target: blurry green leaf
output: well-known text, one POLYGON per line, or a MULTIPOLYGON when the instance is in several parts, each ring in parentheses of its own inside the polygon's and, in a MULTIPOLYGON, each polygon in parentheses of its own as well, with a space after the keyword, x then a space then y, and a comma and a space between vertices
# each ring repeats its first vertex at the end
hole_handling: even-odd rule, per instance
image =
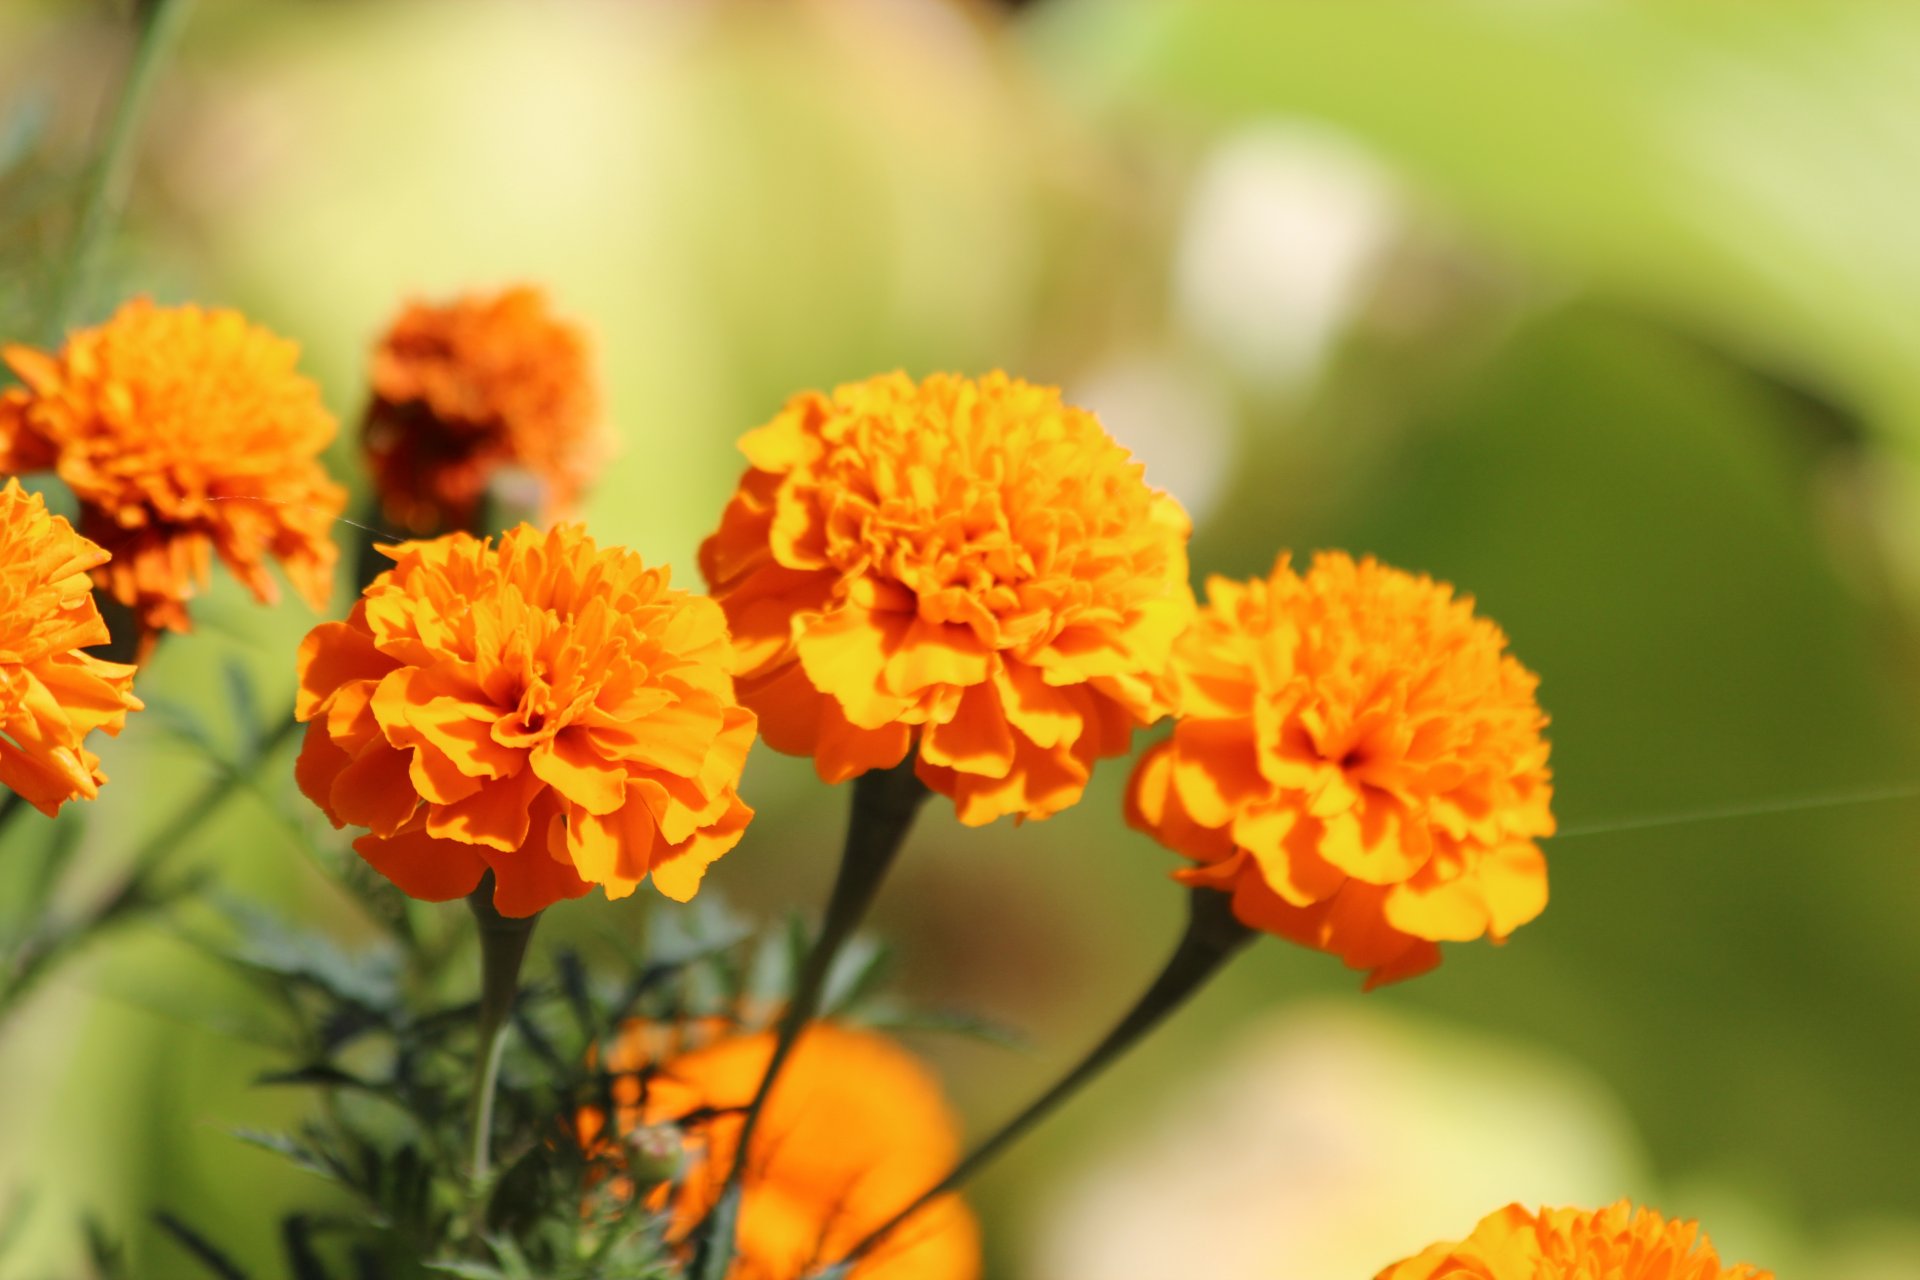
POLYGON ((890 1034, 925 1032, 954 1035, 1017 1051, 1029 1052, 1035 1047, 1031 1037, 1020 1029, 999 1021, 959 1011, 919 1010, 877 1002, 859 1010, 859 1022, 890 1034))
POLYGON ((0 1214, 0 1261, 4 1261, 22 1233, 34 1206, 36 1197, 31 1188, 24 1188, 14 1194, 0 1214))
POLYGON ((207 1272, 224 1280, 249 1280, 248 1275, 225 1254, 173 1213, 161 1209, 153 1215, 155 1223, 198 1261, 207 1272))
POLYGON ((98 1280, 124 1280, 128 1276, 125 1245, 112 1234, 97 1217, 89 1214, 84 1217, 82 1225, 89 1259, 98 1280))
POLYGON ((252 682, 243 663, 230 657, 221 669, 227 695, 228 710, 237 735, 235 759, 239 761, 256 761, 262 752, 262 721, 252 682))
POLYGON ((894 974, 894 958, 889 948, 871 936, 859 935, 850 940, 835 959, 824 988, 822 1010, 828 1016, 844 1016, 857 1010, 863 1003, 876 997, 894 974))

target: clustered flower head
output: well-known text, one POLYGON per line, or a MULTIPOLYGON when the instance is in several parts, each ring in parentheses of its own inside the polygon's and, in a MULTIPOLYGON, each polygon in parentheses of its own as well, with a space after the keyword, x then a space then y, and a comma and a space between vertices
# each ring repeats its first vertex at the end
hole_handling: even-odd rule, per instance
POLYGON ((445 304, 411 303, 401 312, 376 346, 372 364, 372 401, 365 424, 365 441, 374 485, 388 517, 421 534, 471 528, 489 483, 503 466, 525 470, 542 488, 543 523, 568 516, 602 453, 598 432, 598 403, 587 340, 579 328, 553 315, 542 291, 525 285, 494 294, 468 294, 445 304))
POLYGON ((491 867, 499 912, 523 917, 602 884, 610 898, 624 897, 649 875, 659 891, 682 902, 693 896, 706 867, 736 843, 752 814, 735 789, 754 734, 754 717, 734 702, 724 618, 711 600, 669 588, 669 574, 621 548, 601 548, 576 525, 542 532, 524 524, 493 543, 463 533, 381 549, 396 562, 369 586, 346 622, 317 626, 300 647, 297 716, 310 724, 296 772, 301 788, 336 824, 368 827, 354 845, 366 860, 412 897, 438 901, 468 895, 491 867))
POLYGON ((1507 653, 1505 635, 1444 584, 1337 553, 1325 553, 1301 576, 1283 556, 1267 580, 1208 582, 1209 602, 1177 649, 1174 665, 1183 711, 1172 736, 1142 759, 1128 789, 1128 821, 1200 865, 1177 873, 1181 881, 1230 893, 1241 922, 1337 955, 1377 984, 1421 973, 1439 962, 1439 942, 1504 937, 1542 911, 1547 897, 1545 861, 1534 840, 1553 832, 1544 716, 1535 699, 1536 678, 1507 653))
POLYGON ((1658 1213, 1622 1201, 1596 1211, 1561 1208, 1531 1212, 1516 1204, 1486 1216, 1465 1241, 1438 1244, 1379 1273, 1375 1280, 1773 1280, 1773 1273, 1747 1264, 1724 1266, 1696 1222, 1663 1219, 1658 1213))
POLYGON ((188 601, 205 585, 214 554, 264 603, 279 597, 266 561, 279 559, 296 590, 317 609, 326 604, 336 552, 330 529, 345 505, 345 491, 328 479, 317 458, 336 430, 313 382, 296 372, 298 348, 230 310, 168 307, 134 299, 100 327, 76 331, 56 354, 10 345, 4 357, 25 385, 0 395, 0 471, 55 470, 80 501, 80 530, 113 557, 94 571, 95 581, 136 614, 145 652, 161 630, 190 630, 188 601))
POLYGON ((97 756, 83 746, 84 738, 96 729, 117 736, 128 712, 143 706, 130 690, 135 668, 102 660, 80 651, 109 641, 109 632, 93 599, 88 574, 108 560, 107 552, 76 533, 66 520, 48 512, 40 495, 24 491, 15 479, 0 489, 0 782, 51 817, 67 799, 93 799, 106 779, 97 756))
POLYGON ((764 738, 778 750, 813 757, 821 778, 835 783, 915 754, 918 777, 954 802, 961 822, 977 826, 1004 815, 1045 818, 1079 799, 1095 760, 1126 752, 1132 731, 1169 711, 1162 675, 1174 639, 1193 617, 1186 556, 1188 521, 1174 500, 1144 484, 1141 465, 1109 437, 1092 414, 1064 404, 1058 392, 995 373, 979 380, 939 374, 918 383, 899 373, 793 399, 776 418, 741 440, 750 466, 701 557, 702 569, 727 614, 739 653, 741 698, 760 714, 764 738))
MULTIPOLYGON (((796 1280, 842 1256, 945 1174, 959 1151, 958 1123, 936 1079, 916 1058, 878 1033, 831 1023, 814 1023, 799 1039, 765 1108, 746 1169, 739 1219, 737 1256, 728 1280, 796 1280)), ((773 1053, 775 1034, 703 1024, 690 1047, 677 1028, 632 1022, 607 1060, 613 1073, 613 1133, 626 1142, 663 1129, 676 1135, 685 1160, 678 1176, 650 1192, 649 1207, 669 1214, 669 1241, 683 1242, 714 1206, 737 1153, 743 1117, 773 1053)), ((957 1195, 936 1200, 891 1234, 850 1271, 851 1280, 975 1280, 981 1268, 977 1222, 957 1195)), ((589 1108, 578 1116, 579 1139, 592 1151, 611 1149, 606 1115, 589 1108)))

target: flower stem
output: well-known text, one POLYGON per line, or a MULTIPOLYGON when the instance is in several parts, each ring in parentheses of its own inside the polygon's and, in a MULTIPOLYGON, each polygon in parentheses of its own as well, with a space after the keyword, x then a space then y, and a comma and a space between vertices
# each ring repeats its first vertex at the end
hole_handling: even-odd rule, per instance
POLYGON ((706 1224, 690 1274, 701 1280, 722 1280, 731 1268, 740 1198, 753 1138, 764 1106, 802 1030, 817 1015, 835 959, 866 914, 929 791, 915 774, 912 755, 892 769, 871 771, 856 779, 842 858, 817 937, 778 1026, 775 1045, 766 1070, 745 1115, 732 1168, 706 1224))
POLYGON ((1191 889, 1189 925, 1159 975, 1135 1004, 1089 1053, 1035 1101, 971 1151, 944 1178, 863 1239, 840 1261, 819 1275, 840 1278, 920 1209, 962 1186, 1124 1054, 1188 1000, 1256 935, 1232 914, 1230 896, 1211 888, 1191 889))
POLYGON ((156 874, 200 823, 214 815, 236 792, 252 786, 261 769, 301 727, 289 713, 243 765, 223 769, 192 801, 177 811, 173 819, 141 845, 131 860, 130 870, 80 915, 66 924, 38 931, 23 942, 0 975, 0 1022, 56 964, 88 942, 102 929, 120 921, 152 901, 151 891, 156 874))
POLYGON ((148 0, 137 6, 138 31, 130 65, 111 117, 102 149, 88 173, 68 252, 55 284, 48 309, 49 343, 57 343, 77 317, 100 244, 124 205, 132 171, 133 143, 165 53, 177 35, 188 7, 187 0, 148 0))
POLYGON ((472 1147, 471 1178, 476 1191, 475 1226, 484 1226, 484 1187, 490 1175, 490 1148, 495 1098, 510 1016, 518 989, 519 974, 538 915, 519 918, 502 916, 493 904, 494 878, 489 870, 467 900, 476 921, 481 952, 482 980, 478 1019, 478 1050, 471 1110, 472 1147))

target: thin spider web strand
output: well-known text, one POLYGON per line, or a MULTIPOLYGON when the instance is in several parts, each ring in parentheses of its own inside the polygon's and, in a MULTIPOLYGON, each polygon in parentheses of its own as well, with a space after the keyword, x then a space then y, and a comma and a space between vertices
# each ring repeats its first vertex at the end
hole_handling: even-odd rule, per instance
POLYGON ((1604 834, 1675 827, 1764 816, 1829 809, 1920 798, 1920 782, 1902 785, 1815 794, 1739 804, 1725 804, 1615 820, 1580 823, 1562 829, 1554 838, 1556 842, 1604 834))

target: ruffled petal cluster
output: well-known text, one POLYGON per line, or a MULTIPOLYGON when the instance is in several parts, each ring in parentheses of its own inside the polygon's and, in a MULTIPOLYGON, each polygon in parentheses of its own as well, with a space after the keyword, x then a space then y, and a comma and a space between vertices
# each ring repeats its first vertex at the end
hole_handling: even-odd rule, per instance
POLYGON ((1044 818, 1076 802, 1097 759, 1126 752, 1132 731, 1169 710, 1163 675, 1173 641, 1193 617, 1185 551, 1190 524, 1174 500, 1144 484, 1141 465, 1107 435, 1093 414, 1063 404, 1059 392, 994 373, 978 381, 940 374, 918 383, 899 373, 793 399, 774 420, 742 439, 750 466, 700 559, 703 571, 726 612, 741 656, 741 696, 761 717, 763 737, 778 750, 812 757, 822 778, 834 783, 915 755, 918 777, 954 802, 962 823, 981 825, 1002 815, 1044 818))
POLYGON ((524 524, 493 543, 464 534, 382 548, 396 563, 370 584, 346 621, 315 627, 300 647, 297 716, 310 724, 296 772, 301 788, 336 824, 368 827, 354 845, 366 860, 413 898, 436 901, 466 896, 491 867, 498 910, 523 917, 601 884, 612 899, 625 896, 650 875, 658 890, 682 902, 692 897, 707 866, 736 844, 752 814, 735 789, 754 736, 754 717, 734 701, 725 621, 712 600, 669 588, 669 574, 621 548, 600 548, 576 525, 542 533, 524 524))
POLYGON ((108 561, 107 552, 76 533, 66 520, 48 512, 40 496, 9 480, 0 492, 0 782, 51 817, 65 800, 94 798, 106 780, 97 756, 82 745, 95 729, 117 736, 128 712, 143 706, 131 691, 134 667, 100 660, 79 650, 109 642, 109 632, 92 597, 89 573, 108 561))
POLYGON ((579 328, 553 315, 542 291, 524 285, 496 294, 465 295, 443 304, 410 303, 393 322, 376 347, 371 368, 372 398, 365 425, 365 440, 374 484, 389 518, 420 534, 471 528, 488 485, 502 466, 523 469, 540 484, 543 523, 568 516, 604 451, 598 431, 599 409, 588 342, 579 328))
POLYGON ((1535 699, 1536 678, 1506 652, 1506 637, 1445 584, 1330 552, 1300 576, 1283 556, 1267 580, 1209 582, 1209 602, 1178 647, 1174 667, 1182 707, 1174 733, 1142 758, 1128 789, 1128 822, 1201 865, 1176 873, 1185 882, 1229 892, 1241 922, 1340 956, 1350 967, 1370 971, 1369 986, 1417 974, 1440 962, 1438 942, 1505 937, 1545 908, 1546 866, 1536 840, 1553 832, 1546 720, 1535 699))
POLYGON ((160 307, 134 299, 100 327, 74 332, 57 354, 10 346, 3 355, 25 385, 0 395, 0 471, 56 470, 81 503, 80 531, 107 550, 112 560, 94 570, 95 581, 136 613, 145 651, 160 630, 190 630, 188 602, 205 586, 215 554, 265 604, 279 597, 267 560, 278 559, 296 590, 317 609, 327 603, 336 553, 330 529, 344 507, 345 491, 328 479, 317 459, 336 431, 313 382, 296 372, 298 348, 231 311, 160 307))
MULTIPOLYGON (((959 1153, 959 1125, 936 1079, 915 1057, 879 1034, 828 1023, 813 1023, 798 1040, 764 1109, 746 1172, 737 1235, 739 1253, 728 1280, 797 1280, 843 1255, 944 1175, 959 1153)), ((771 1058, 775 1035, 704 1027, 703 1043, 690 1048, 672 1028, 630 1023, 608 1064, 613 1073, 614 1133, 626 1139, 647 1126, 676 1132, 687 1159, 677 1181, 654 1188, 648 1203, 669 1215, 669 1240, 684 1242, 716 1202, 737 1153, 743 1115, 771 1058)), ((850 1272, 850 1280, 977 1280, 981 1265, 977 1224, 962 1200, 952 1195, 930 1205, 892 1233, 850 1272)), ((591 1108, 578 1116, 580 1137, 591 1148, 606 1149, 607 1116, 591 1108)))
POLYGON ((1484 1218, 1465 1241, 1436 1244, 1421 1254, 1381 1271, 1375 1280, 1773 1280, 1773 1273, 1747 1264, 1724 1266, 1696 1222, 1663 1219, 1658 1213, 1621 1201, 1601 1210, 1545 1209, 1536 1214, 1513 1204, 1484 1218))

